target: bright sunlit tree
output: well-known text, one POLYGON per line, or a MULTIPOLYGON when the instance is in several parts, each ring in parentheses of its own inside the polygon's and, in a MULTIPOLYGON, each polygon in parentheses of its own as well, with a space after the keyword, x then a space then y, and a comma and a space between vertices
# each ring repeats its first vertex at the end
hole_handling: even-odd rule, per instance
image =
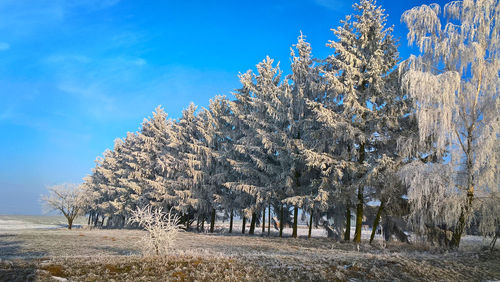
MULTIPOLYGON (((445 5, 441 15, 441 6, 435 4, 419 6, 405 12, 401 17, 409 29, 408 36, 409 44, 417 45, 421 53, 417 56, 411 56, 401 68, 406 68, 403 78, 404 88, 415 101, 420 139, 421 144, 430 142, 434 148, 438 158, 443 160, 442 164, 415 162, 405 175, 405 180, 410 186, 408 196, 413 208, 412 213, 414 219, 422 218, 426 214, 430 214, 434 224, 445 224, 453 229, 453 236, 450 243, 450 247, 458 247, 463 233, 473 213, 480 202, 499 189, 499 165, 500 100, 499 96, 500 82, 500 2, 496 0, 466 0, 451 2, 445 5)), ((491 212, 495 209, 481 209, 485 212, 491 212)))

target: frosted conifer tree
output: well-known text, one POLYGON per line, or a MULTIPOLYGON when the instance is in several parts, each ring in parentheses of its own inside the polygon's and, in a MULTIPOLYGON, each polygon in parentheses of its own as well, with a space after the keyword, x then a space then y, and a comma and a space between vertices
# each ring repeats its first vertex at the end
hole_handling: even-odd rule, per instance
POLYGON ((135 167, 130 167, 130 163, 134 163, 134 154, 138 149, 138 141, 137 136, 133 133, 129 133, 125 139, 116 139, 114 149, 105 151, 102 158, 98 158, 96 162, 96 167, 93 169, 92 174, 84 178, 83 188, 87 191, 88 197, 87 206, 92 207, 91 213, 94 218, 94 225, 96 225, 98 220, 99 215, 103 217, 101 224, 104 222, 104 217, 108 217, 107 226, 121 227, 126 223, 127 217, 130 211, 135 208, 137 203, 134 198, 134 191, 137 191, 137 182, 132 186, 135 167))
MULTIPOLYGON (((83 188, 87 194, 91 191, 92 195, 90 198, 93 202, 90 206, 94 209, 93 213, 94 221, 94 225, 98 225, 99 217, 103 217, 99 225, 103 224, 106 217, 109 217, 118 212, 116 208, 118 205, 113 205, 118 197, 117 185, 118 181, 117 175, 113 172, 117 170, 117 155, 115 151, 111 150, 107 150, 103 153, 103 157, 98 157, 96 161, 96 167, 92 170, 92 174, 84 178, 83 188)), ((120 146, 122 141, 118 138, 115 142, 115 147, 120 146)))
POLYGON ((157 107, 152 118, 144 120, 141 130, 137 135, 140 143, 135 152, 136 163, 129 163, 129 165, 134 171, 134 176, 132 179, 138 180, 138 184, 130 183, 137 197, 138 207, 142 208, 147 205, 156 206, 161 206, 168 209, 172 206, 171 199, 174 193, 168 184, 169 178, 169 173, 175 160, 171 159, 171 152, 168 146, 172 134, 174 134, 173 129, 172 120, 167 120, 167 115, 161 107, 157 107))
POLYGON ((499 164, 500 100, 499 96, 500 80, 500 2, 496 0, 466 0, 450 2, 444 6, 444 26, 440 17, 441 7, 436 4, 419 6, 405 12, 401 17, 409 28, 408 37, 409 43, 419 46, 420 55, 410 57, 402 67, 405 71, 403 77, 405 90, 414 98, 416 103, 420 143, 431 142, 435 148, 437 158, 443 160, 442 164, 415 162, 404 172, 404 179, 410 186, 408 196, 412 205, 413 224, 422 229, 425 223, 417 219, 428 218, 436 224, 445 224, 454 228, 451 246, 456 248, 473 212, 481 204, 481 199, 499 191, 499 164))
MULTIPOLYGON (((272 131, 271 125, 275 122, 273 114, 267 112, 266 104, 263 99, 268 99, 261 95, 276 95, 281 88, 280 83, 281 73, 278 68, 272 67, 272 60, 268 58, 258 65, 259 75, 255 75, 250 71, 239 76, 243 87, 235 93, 236 100, 231 102, 231 109, 233 113, 231 123, 234 127, 231 138, 233 145, 234 151, 228 159, 237 177, 236 181, 226 182, 225 186, 237 193, 242 211, 241 218, 251 217, 255 219, 260 211, 275 199, 283 199, 284 187, 277 174, 281 172, 275 149, 270 139, 265 139, 264 133, 272 131)), ((255 220, 251 220, 254 225, 255 220)))
POLYGON ((187 109, 183 110, 182 116, 174 126, 175 134, 173 134, 168 146, 174 151, 173 156, 178 161, 173 168, 174 171, 173 180, 171 184, 174 188, 176 197, 174 207, 178 212, 188 213, 192 212, 196 205, 196 201, 193 200, 191 189, 197 176, 195 170, 198 164, 194 153, 191 140, 195 138, 194 136, 196 129, 195 112, 197 107, 193 104, 191 104, 187 109))
POLYGON ((225 173, 221 170, 223 167, 219 157, 221 147, 224 137, 218 135, 219 118, 214 110, 216 102, 211 102, 211 110, 202 109, 197 117, 200 146, 203 153, 196 155, 200 161, 199 171, 201 173, 193 196, 198 200, 198 210, 202 213, 210 215, 210 232, 214 232, 214 227, 216 216, 217 204, 216 199, 216 195, 222 195, 221 191, 225 173))
POLYGON ((216 214, 216 208, 224 208, 229 215, 231 225, 234 214, 234 196, 232 192, 223 185, 227 182, 234 181, 234 177, 229 163, 227 159, 227 154, 232 149, 230 136, 233 127, 230 121, 231 112, 228 100, 225 97, 217 96, 209 101, 209 108, 200 113, 203 129, 203 139, 208 153, 204 159, 203 169, 204 173, 203 186, 209 186, 203 189, 204 194, 206 199, 211 201, 212 210, 210 231, 213 233, 216 214))
MULTIPOLYGON (((374 151, 381 140, 378 136, 383 128, 384 113, 383 108, 386 104, 389 93, 385 92, 388 75, 397 63, 398 55, 391 27, 385 27, 386 17, 383 9, 377 6, 374 0, 362 0, 353 6, 357 14, 347 16, 342 22, 343 26, 333 30, 339 41, 330 41, 328 45, 335 50, 335 54, 327 59, 328 64, 326 68, 325 75, 329 89, 329 100, 325 104, 327 108, 320 108, 316 110, 325 125, 335 128, 344 128, 344 134, 341 138, 343 146, 339 148, 338 155, 344 156, 343 161, 337 162, 336 167, 342 167, 342 185, 346 191, 357 189, 356 196, 356 229, 354 241, 359 243, 361 236, 361 229, 365 199, 366 173, 377 157, 374 151)), ((347 209, 351 208, 348 201, 347 209)))
MULTIPOLYGON (((310 213, 309 235, 311 233, 312 221, 314 210, 318 212, 326 209, 328 205, 327 191, 321 186, 320 175, 320 168, 315 164, 308 163, 307 159, 308 155, 304 144, 315 141, 318 136, 311 134, 319 125, 313 112, 307 101, 320 101, 324 95, 324 89, 318 68, 314 65, 310 44, 305 40, 305 36, 301 33, 297 42, 291 50, 292 64, 292 74, 287 77, 292 84, 282 94, 283 103, 271 106, 277 107, 278 111, 283 112, 285 123, 277 130, 278 136, 282 136, 280 141, 281 167, 291 175, 287 183, 293 183, 293 178, 298 185, 293 186, 293 195, 287 197, 285 201, 294 206, 294 219, 297 217, 297 208, 302 208, 310 213)), ((294 232, 296 236, 297 220, 294 220, 294 232)))

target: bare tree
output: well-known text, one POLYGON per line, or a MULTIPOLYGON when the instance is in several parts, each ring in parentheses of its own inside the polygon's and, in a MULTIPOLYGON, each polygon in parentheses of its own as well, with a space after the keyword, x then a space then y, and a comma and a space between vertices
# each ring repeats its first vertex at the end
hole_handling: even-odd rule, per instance
POLYGON ((71 229, 73 224, 74 219, 79 215, 82 210, 82 195, 80 187, 78 184, 64 183, 65 184, 56 185, 48 187, 49 193, 48 195, 42 195, 41 199, 43 202, 46 209, 50 211, 54 210, 59 212, 63 214, 66 218, 68 222, 68 229, 71 229))

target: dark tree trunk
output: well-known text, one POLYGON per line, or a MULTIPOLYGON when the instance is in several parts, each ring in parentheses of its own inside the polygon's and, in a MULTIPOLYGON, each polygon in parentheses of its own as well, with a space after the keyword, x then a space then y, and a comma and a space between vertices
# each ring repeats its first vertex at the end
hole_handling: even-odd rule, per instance
POLYGON ((251 223, 249 233, 249 234, 253 235, 255 231, 255 228, 257 216, 255 212, 253 214, 252 212, 251 223))
POLYGON ((293 238, 297 238, 297 229, 298 221, 297 223, 298 219, 298 208, 296 205, 294 208, 294 214, 293 227, 292 236, 293 238))
POLYGON ((496 232, 491 242, 490 243, 489 248, 490 246, 490 251, 493 251, 495 247, 496 242, 500 232, 496 232))
MULTIPOLYGON (((356 222, 355 233, 354 237, 353 242, 358 243, 361 241, 361 236, 363 216, 364 194, 364 188, 362 185, 358 187, 358 191, 357 198, 358 201, 356 209, 356 222)), ((358 160, 361 165, 364 162, 365 156, 365 146, 364 144, 360 144, 359 153, 359 158, 358 160)))
POLYGON ((91 213, 89 213, 88 221, 88 225, 90 225, 91 221, 91 213))
POLYGON ((472 194, 468 194, 467 197, 467 201, 466 206, 463 207, 457 224, 452 235, 452 238, 450 242, 450 247, 453 249, 458 249, 460 243, 461 237, 465 229, 467 217, 468 217, 470 208, 472 204, 472 200, 473 196, 472 194))
POLYGON ((265 228, 266 214, 266 210, 265 205, 263 209, 262 220, 262 236, 264 236, 265 232, 265 228))
POLYGON ((212 210, 211 217, 210 232, 211 233, 215 232, 214 231, 215 223, 216 215, 216 211, 214 207, 212 210))
POLYGON ((360 186, 358 189, 358 201, 356 209, 356 224, 355 233, 354 237, 353 242, 358 243, 361 241, 362 219, 363 221, 363 188, 360 186))
POLYGON ((205 219, 206 218, 202 217, 201 226, 201 231, 204 232, 204 227, 205 219))
POLYGON ((382 200, 378 209, 372 228, 372 230, 370 238, 370 245, 374 239, 376 232, 377 229, 379 225, 382 212, 384 208, 385 200, 382 200))
POLYGON ((73 218, 68 218, 70 217, 67 218, 68 224, 68 229, 71 230, 72 228, 73 222, 73 218))
POLYGON ((96 227, 97 227, 99 215, 99 213, 98 213, 94 215, 94 221, 93 225, 96 227))
POLYGON ((473 164, 473 158, 472 145, 473 137, 472 133, 473 129, 473 126, 470 126, 467 131, 467 144, 466 159, 467 177, 467 194, 466 205, 462 208, 459 220, 454 230, 450 244, 451 249, 457 249, 460 243, 461 237, 465 229, 470 212, 474 195, 474 187, 473 164))
POLYGON ((284 223, 284 210, 285 208, 283 204, 281 208, 280 221, 279 228, 280 228, 279 232, 279 236, 282 237, 283 233, 284 223))
POLYGON ((246 217, 243 217, 242 220, 242 234, 245 234, 246 221, 246 217))
POLYGON ((231 210, 230 216, 230 220, 229 233, 232 233, 233 225, 233 215, 234 217, 233 212, 233 210, 231 210))
POLYGON ((308 234, 308 238, 311 238, 312 229, 313 219, 313 210, 311 209, 310 213, 309 228, 308 234))
POLYGON ((190 217, 189 214, 184 215, 186 216, 186 230, 188 230, 189 232, 191 225, 192 222, 190 217))
POLYGON ((269 203, 268 208, 268 236, 270 236, 270 232, 271 220, 271 206, 269 203))
POLYGON ((347 201, 346 208, 346 224, 344 236, 344 240, 346 241, 350 241, 351 222, 351 212, 350 207, 351 209, 351 205, 350 201, 347 201))
POLYGON ((200 216, 198 216, 197 221, 196 229, 198 233, 200 230, 200 216))

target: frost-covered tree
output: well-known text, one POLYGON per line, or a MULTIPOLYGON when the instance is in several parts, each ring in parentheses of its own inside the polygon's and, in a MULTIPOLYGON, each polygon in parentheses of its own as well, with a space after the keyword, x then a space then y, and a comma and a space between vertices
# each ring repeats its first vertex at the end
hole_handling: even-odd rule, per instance
MULTIPOLYGON (((108 218, 115 214, 119 213, 123 206, 117 200, 119 197, 119 192, 116 188, 119 180, 118 175, 114 172, 118 171, 118 163, 119 154, 114 150, 106 150, 102 157, 98 157, 96 161, 96 167, 92 170, 92 174, 84 178, 83 187, 87 194, 93 194, 89 198, 94 202, 87 204, 92 208, 91 215, 96 226, 99 224, 99 217, 101 217, 100 225, 104 225, 105 218, 108 218)), ((122 145, 122 140, 118 138, 115 142, 115 149, 122 145)))
POLYGON ((230 232, 232 228, 235 204, 235 199, 233 191, 229 190, 224 184, 235 180, 230 164, 227 158, 229 153, 232 149, 232 143, 231 134, 234 129, 230 121, 231 111, 228 98, 221 96, 217 96, 210 100, 208 109, 204 110, 200 115, 204 129, 204 142, 208 149, 209 154, 204 160, 204 185, 209 185, 210 189, 205 189, 204 194, 208 196, 208 199, 212 201, 212 210, 210 231, 214 232, 215 214, 216 208, 224 209, 230 218, 230 232))
POLYGON ((257 65, 258 74, 253 74, 251 70, 239 76, 243 87, 235 93, 236 100, 231 102, 232 119, 231 123, 235 128, 232 137, 234 152, 229 158, 234 172, 239 177, 235 181, 226 183, 226 187, 240 194, 239 199, 242 205, 242 218, 251 217, 255 219, 251 221, 251 231, 253 231, 252 225, 256 223, 256 217, 270 201, 279 201, 283 199, 284 187, 279 175, 282 171, 277 160, 278 156, 276 148, 272 146, 274 140, 266 139, 268 133, 273 131, 273 125, 277 122, 275 113, 267 110, 272 110, 266 102, 272 99, 276 102, 282 88, 281 81, 281 72, 278 67, 272 67, 273 60, 269 58, 257 65))
POLYGON ((42 195, 41 199, 46 209, 51 211, 54 210, 64 215, 67 220, 68 224, 68 229, 72 229, 74 219, 82 213, 83 207, 83 199, 82 190, 80 186, 81 185, 65 183, 66 184, 56 185, 48 187, 49 195, 42 195))
MULTIPOLYGON (((208 109, 202 109, 197 117, 200 146, 202 147, 199 151, 204 153, 198 155, 200 162, 200 168, 201 176, 194 196, 198 201, 198 207, 206 210, 210 215, 210 232, 214 232, 214 228, 216 217, 216 210, 219 210, 224 204, 220 201, 224 199, 227 193, 227 200, 230 200, 230 194, 227 188, 223 187, 225 183, 233 179, 230 173, 230 168, 226 159, 225 153, 229 140, 229 136, 232 126, 228 121, 226 117, 231 114, 227 98, 219 96, 210 101, 208 109)), ((225 206, 230 208, 230 204, 225 206)))
POLYGON ((392 34, 392 27, 386 27, 386 16, 382 7, 377 7, 375 1, 369 0, 362 0, 353 6, 357 14, 347 16, 342 22, 344 24, 333 31, 339 40, 329 42, 328 46, 334 49, 335 53, 327 59, 327 64, 324 75, 329 88, 328 99, 323 105, 317 105, 316 113, 325 126, 330 127, 334 130, 343 129, 343 134, 337 142, 336 155, 342 158, 330 158, 329 162, 332 169, 341 169, 338 174, 343 192, 352 195, 355 189, 356 198, 347 197, 347 222, 350 221, 350 202, 356 200, 356 229, 354 241, 359 243, 361 236, 361 230, 365 197, 365 189, 368 184, 366 176, 370 167, 380 155, 376 153, 379 143, 384 141, 379 137, 384 128, 384 108, 387 104, 390 95, 387 89, 388 75, 395 66, 398 59, 398 53, 392 34))
MULTIPOLYGON (((128 166, 132 171, 129 183, 123 183, 124 186, 129 186, 133 192, 134 200, 137 206, 142 208, 148 205, 155 207, 161 206, 169 209, 172 205, 171 198, 174 192, 169 188, 169 172, 172 166, 173 161, 168 145, 171 139, 171 135, 174 134, 173 129, 172 120, 167 120, 167 115, 160 106, 155 109, 151 118, 145 119, 140 130, 137 134, 138 143, 135 150, 126 153, 134 156, 128 160, 128 166)), ((136 207, 132 207, 131 211, 136 209, 136 207)))
POLYGON ((285 122, 278 132, 281 137, 280 151, 282 155, 280 159, 282 168, 289 173, 288 183, 298 183, 291 188, 292 193, 284 200, 294 207, 294 235, 297 231, 297 212, 299 207, 309 212, 309 234, 311 233, 313 214, 317 212, 324 211, 327 206, 327 192, 321 184, 321 168, 315 163, 310 162, 308 157, 311 153, 307 150, 311 142, 315 142, 319 136, 315 134, 319 124, 308 102, 320 102, 324 94, 324 89, 318 67, 316 66, 312 56, 310 44, 305 40, 305 36, 301 33, 296 44, 291 49, 292 72, 287 78, 291 84, 282 95, 283 103, 274 106, 283 113, 285 122))
POLYGON ((500 204, 499 206, 500 198, 500 192, 492 192, 487 198, 481 198, 477 199, 479 202, 478 207, 478 212, 480 215, 477 219, 479 222, 479 230, 484 237, 488 236, 492 238, 490 245, 490 249, 493 250, 495 246, 497 239, 500 235, 500 204))
POLYGON ((171 134, 168 146, 171 151, 171 180, 168 184, 174 191, 174 195, 171 200, 173 203, 173 208, 178 212, 183 214, 196 216, 198 219, 198 223, 203 222, 207 216, 208 207, 199 201, 195 196, 196 190, 198 189, 202 179, 202 173, 201 169, 202 163, 201 158, 206 152, 200 141, 199 125, 196 115, 197 106, 192 103, 182 112, 182 116, 178 121, 174 123, 173 133, 171 134))
POLYGON ((404 178, 410 188, 408 196, 412 205, 413 223, 421 228, 426 223, 416 220, 423 217, 430 218, 435 224, 445 224, 453 228, 451 247, 458 247, 463 233, 476 207, 476 198, 486 197, 499 189, 499 168, 500 100, 499 96, 500 80, 500 2, 496 0, 466 0, 450 2, 444 6, 445 24, 442 24, 441 9, 437 4, 419 6, 407 11, 401 17, 408 27, 408 42, 419 47, 420 55, 410 57, 402 67, 405 71, 403 76, 404 88, 415 101, 421 145, 429 141, 435 149, 437 160, 443 160, 441 164, 414 162, 409 169, 405 169, 404 178))
MULTIPOLYGON (((251 109, 250 114, 245 117, 245 121, 250 129, 254 131, 253 138, 256 139, 259 150, 250 150, 249 153, 259 169, 269 176, 269 181, 260 188, 256 194, 257 203, 262 211, 271 202, 264 196, 271 195, 283 204, 293 207, 293 226, 292 237, 297 237, 298 208, 304 208, 311 209, 305 205, 312 197, 311 192, 310 177, 311 169, 306 164, 301 151, 303 138, 306 134, 308 108, 304 97, 313 95, 312 90, 307 84, 311 84, 307 69, 299 70, 301 68, 307 68, 311 63, 310 48, 301 35, 297 46, 299 53, 296 58, 292 52, 293 60, 292 66, 296 71, 290 78, 296 78, 297 84, 292 86, 286 81, 281 81, 281 72, 279 66, 273 67, 273 60, 268 57, 257 65, 257 73, 249 72, 242 76, 242 83, 249 92, 248 103, 251 109)), ((285 219, 281 218, 280 222, 282 227, 285 219)), ((282 215, 286 213, 284 209, 282 215)))

